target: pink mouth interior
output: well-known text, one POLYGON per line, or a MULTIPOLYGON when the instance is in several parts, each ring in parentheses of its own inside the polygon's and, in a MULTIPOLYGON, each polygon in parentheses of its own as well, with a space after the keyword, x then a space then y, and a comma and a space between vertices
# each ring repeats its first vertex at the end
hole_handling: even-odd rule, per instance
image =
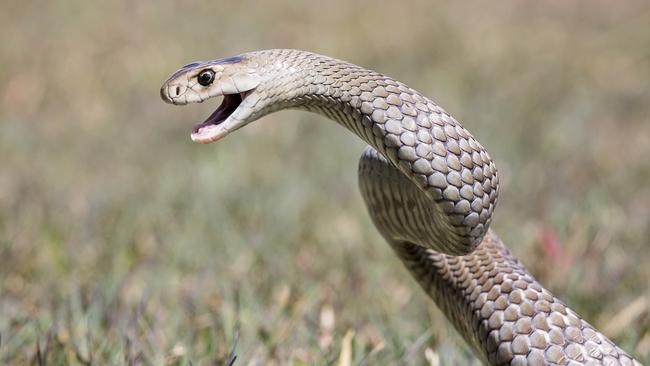
POLYGON ((241 103, 243 99, 243 93, 239 94, 228 94, 224 95, 221 105, 203 122, 193 127, 192 133, 197 133, 203 128, 209 126, 214 126, 218 125, 227 119, 237 108, 241 103))

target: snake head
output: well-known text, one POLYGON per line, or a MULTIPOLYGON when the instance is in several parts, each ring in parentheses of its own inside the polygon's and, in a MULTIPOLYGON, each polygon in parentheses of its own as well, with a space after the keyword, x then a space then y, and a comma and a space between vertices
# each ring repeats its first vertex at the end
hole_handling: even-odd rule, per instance
POLYGON ((192 130, 191 137, 193 141, 201 143, 209 143, 219 140, 229 133, 242 127, 250 121, 256 102, 259 98, 250 98, 255 89, 261 82, 261 78, 257 71, 254 63, 246 56, 239 56, 230 58, 201 62, 195 62, 184 66, 174 73, 162 86, 160 91, 161 97, 165 102, 177 105, 183 105, 191 103, 200 103, 213 97, 224 96, 221 105, 203 122, 195 126, 192 130))

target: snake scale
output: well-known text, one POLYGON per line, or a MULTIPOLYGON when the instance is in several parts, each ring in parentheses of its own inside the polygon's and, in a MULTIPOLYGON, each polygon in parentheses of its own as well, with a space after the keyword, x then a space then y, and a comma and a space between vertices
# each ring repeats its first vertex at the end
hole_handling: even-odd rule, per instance
POLYGON ((190 138, 199 143, 212 143, 269 113, 288 108, 312 111, 334 120, 368 143, 359 163, 359 186, 373 222, 420 285, 444 313, 483 363, 493 365, 641 365, 536 281, 489 227, 497 200, 499 181, 495 164, 483 147, 460 123, 432 101, 406 85, 387 76, 344 61, 300 50, 279 49, 252 52, 229 58, 188 64, 179 69, 161 87, 161 97, 166 102, 179 105, 203 101, 216 96, 223 96, 223 102, 206 121, 194 127, 190 138))

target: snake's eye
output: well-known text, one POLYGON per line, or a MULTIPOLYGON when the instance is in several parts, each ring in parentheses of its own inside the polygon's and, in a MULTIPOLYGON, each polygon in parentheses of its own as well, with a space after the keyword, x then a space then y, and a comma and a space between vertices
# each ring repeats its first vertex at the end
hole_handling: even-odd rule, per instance
POLYGON ((197 77, 198 83, 203 86, 207 86, 211 84, 214 80, 215 75, 214 71, 210 70, 204 70, 199 73, 197 77))

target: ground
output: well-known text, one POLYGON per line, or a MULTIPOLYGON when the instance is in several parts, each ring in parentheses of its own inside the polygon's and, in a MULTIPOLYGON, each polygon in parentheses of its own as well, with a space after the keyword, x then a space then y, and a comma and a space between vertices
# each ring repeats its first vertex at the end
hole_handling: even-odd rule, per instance
POLYGON ((414 282, 372 226, 357 190, 356 166, 363 144, 348 132, 319 116, 293 110, 272 115, 212 146, 191 144, 189 130, 217 105, 211 102, 182 108, 163 104, 157 89, 176 68, 191 61, 225 57, 256 49, 283 47, 305 49, 352 61, 403 81, 441 104, 476 136, 496 160, 503 184, 492 227, 542 283, 643 363, 650 363, 650 252, 647 245, 650 234, 650 8, 646 2, 585 2, 432 4, 428 2, 340 2, 237 2, 164 5, 158 2, 6 2, 1 5, 0 86, 0 364, 227 364, 235 354, 234 365, 374 365, 436 365, 479 364, 462 340, 414 282))

